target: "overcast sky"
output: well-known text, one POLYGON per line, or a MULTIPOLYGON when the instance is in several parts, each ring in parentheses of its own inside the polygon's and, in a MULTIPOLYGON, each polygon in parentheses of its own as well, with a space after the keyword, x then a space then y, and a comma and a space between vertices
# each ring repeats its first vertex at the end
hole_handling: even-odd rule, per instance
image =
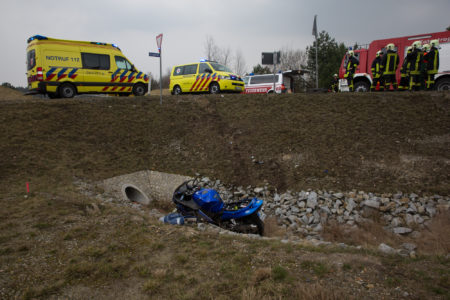
POLYGON ((36 34, 55 38, 113 43, 118 44, 127 58, 141 71, 150 72, 159 78, 159 59, 148 57, 148 51, 156 52, 156 35, 163 32, 163 72, 175 65, 197 61, 205 56, 205 41, 207 35, 211 35, 218 46, 242 51, 248 71, 261 60, 261 52, 273 51, 285 47, 304 49, 313 42, 312 29, 314 15, 318 14, 318 31, 326 30, 337 41, 347 45, 364 44, 376 39, 443 31, 450 25, 450 0, 380 0, 376 1, 362 0, 211 0, 107 0, 80 0, 76 1, 60 0, 2 0, 0 15, 1 59, 0 82, 9 82, 16 86, 26 86, 26 39, 36 34))

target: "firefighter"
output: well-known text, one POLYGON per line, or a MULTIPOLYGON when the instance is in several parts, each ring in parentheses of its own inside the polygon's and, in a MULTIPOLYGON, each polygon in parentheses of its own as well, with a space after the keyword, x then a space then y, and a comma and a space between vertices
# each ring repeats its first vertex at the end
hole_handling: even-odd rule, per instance
POLYGON ((408 45, 406 55, 403 61, 403 63, 400 71, 401 77, 398 89, 400 91, 408 90, 409 88, 410 74, 409 75, 410 70, 411 58, 412 47, 408 45))
POLYGON ((334 74, 332 79, 330 88, 331 92, 338 92, 339 90, 339 82, 338 75, 336 74, 334 74))
POLYGON ((421 41, 417 41, 412 44, 411 60, 410 69, 410 83, 409 88, 412 92, 412 90, 416 91, 421 90, 422 86, 422 81, 423 81, 421 73, 421 69, 423 65, 423 58, 422 45, 421 41))
POLYGON ((394 44, 392 42, 386 46, 387 52, 383 56, 381 64, 381 69, 383 73, 382 79, 384 88, 389 91, 391 86, 392 86, 395 91, 397 89, 396 72, 399 62, 399 57, 394 44))
POLYGON ((372 63, 371 68, 372 75, 373 79, 372 82, 371 91, 375 91, 376 89, 377 84, 379 84, 379 88, 380 90, 384 90, 384 88, 383 83, 381 79, 382 75, 381 70, 382 52, 381 50, 376 53, 376 56, 372 63))
POLYGON ((349 49, 348 54, 348 59, 346 67, 346 72, 344 76, 347 80, 348 87, 350 92, 353 92, 354 88, 353 83, 353 79, 356 69, 359 64, 359 62, 354 55, 354 51, 349 49))
POLYGON ((430 43, 430 47, 426 57, 427 64, 426 67, 426 77, 427 75, 426 86, 427 90, 432 90, 434 87, 435 82, 434 80, 435 74, 437 74, 439 67, 439 41, 437 38, 436 40, 432 40, 430 43))

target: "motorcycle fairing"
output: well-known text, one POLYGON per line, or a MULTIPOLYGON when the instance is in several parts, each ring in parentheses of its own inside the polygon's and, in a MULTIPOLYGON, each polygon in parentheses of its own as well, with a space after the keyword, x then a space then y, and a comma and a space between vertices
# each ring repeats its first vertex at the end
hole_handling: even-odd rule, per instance
POLYGON ((237 210, 224 210, 222 214, 222 220, 234 219, 241 218, 252 215, 254 213, 260 210, 263 204, 263 200, 261 200, 255 197, 255 198, 251 199, 251 201, 248 206, 245 207, 237 210))

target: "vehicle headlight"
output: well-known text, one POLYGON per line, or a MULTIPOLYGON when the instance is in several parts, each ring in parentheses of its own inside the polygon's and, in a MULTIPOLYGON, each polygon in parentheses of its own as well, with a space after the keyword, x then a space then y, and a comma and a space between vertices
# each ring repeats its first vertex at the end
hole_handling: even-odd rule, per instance
POLYGON ((226 80, 230 79, 230 76, 224 75, 219 75, 220 80, 221 79, 225 79, 226 80))

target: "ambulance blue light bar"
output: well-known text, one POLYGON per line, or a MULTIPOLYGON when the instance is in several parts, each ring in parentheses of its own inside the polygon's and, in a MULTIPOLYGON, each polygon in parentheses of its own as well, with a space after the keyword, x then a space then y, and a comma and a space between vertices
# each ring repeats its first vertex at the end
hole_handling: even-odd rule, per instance
POLYGON ((27 43, 29 43, 34 40, 36 39, 37 40, 47 40, 48 38, 44 36, 40 35, 36 35, 31 37, 27 40, 27 43))

